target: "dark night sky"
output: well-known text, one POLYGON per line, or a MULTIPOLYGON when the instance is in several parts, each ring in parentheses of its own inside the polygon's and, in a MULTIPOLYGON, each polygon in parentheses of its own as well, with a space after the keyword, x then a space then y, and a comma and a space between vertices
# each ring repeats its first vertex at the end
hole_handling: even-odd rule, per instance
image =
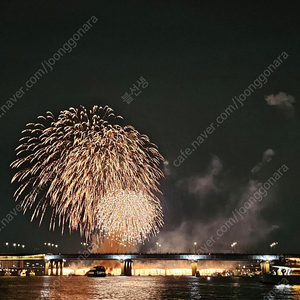
MULTIPOLYGON (((165 213, 165 225, 160 234, 144 247, 150 250, 157 240, 163 245, 163 251, 187 251, 195 241, 201 246, 220 227, 245 200, 284 163, 289 169, 269 191, 267 196, 248 211, 243 218, 213 245, 210 251, 229 251, 231 242, 238 241, 241 251, 268 251, 270 242, 278 241, 281 252, 300 252, 299 226, 300 196, 298 181, 300 170, 298 155, 300 150, 299 97, 300 62, 299 23, 299 1, 87 1, 1 1, 0 7, 1 15, 1 106, 9 100, 41 66, 42 61, 50 59, 93 15, 99 20, 77 42, 77 46, 55 63, 52 71, 45 75, 1 117, 1 158, 0 219, 4 218, 15 206, 13 195, 16 186, 9 184, 14 172, 8 167, 15 157, 14 151, 26 123, 33 122, 48 110, 56 114, 61 110, 82 105, 90 108, 94 105, 109 105, 130 124, 151 138, 169 163, 165 168, 166 178, 161 181, 163 194, 161 198, 165 213), (188 147, 232 102, 232 98, 242 93, 283 51, 289 56, 268 78, 267 83, 252 93, 236 111, 205 140, 178 168, 172 163, 180 154, 180 150, 188 147), (142 75, 150 85, 128 105, 121 98, 142 75), (267 105, 265 96, 282 92, 294 97, 295 103, 285 102, 279 105, 267 105), (263 160, 263 155, 268 148, 272 154, 270 161, 262 163, 257 173, 250 171, 263 160)), ((5 241, 25 244, 29 251, 47 241, 59 244, 61 251, 77 251, 81 240, 78 233, 61 237, 60 230, 49 232, 47 221, 39 227, 37 220, 30 222, 31 213, 19 214, 0 233, 0 251, 5 251, 5 241)))

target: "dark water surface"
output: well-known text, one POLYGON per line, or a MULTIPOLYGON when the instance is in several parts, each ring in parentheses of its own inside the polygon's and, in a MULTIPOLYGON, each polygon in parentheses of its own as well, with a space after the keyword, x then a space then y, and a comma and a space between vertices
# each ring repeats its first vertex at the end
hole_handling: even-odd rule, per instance
POLYGON ((93 278, 80 276, 76 277, 0 277, 0 300, 13 299, 46 299, 70 300, 95 299, 131 299, 135 300, 162 299, 239 299, 300 299, 300 286, 282 286, 265 285, 260 283, 258 278, 211 278, 210 281, 198 278, 190 277, 185 278, 163 277, 119 277, 93 278))

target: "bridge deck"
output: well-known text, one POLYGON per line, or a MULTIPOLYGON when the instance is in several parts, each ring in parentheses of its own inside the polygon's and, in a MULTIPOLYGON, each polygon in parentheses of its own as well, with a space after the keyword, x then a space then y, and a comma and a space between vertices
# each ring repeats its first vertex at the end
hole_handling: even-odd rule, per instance
POLYGON ((85 254, 72 253, 60 254, 62 253, 54 254, 28 254, 0 255, 0 261, 13 260, 15 261, 20 260, 63 260, 118 260, 185 260, 191 260, 189 261, 198 260, 208 260, 241 261, 254 260, 271 261, 280 259, 280 257, 291 258, 300 258, 300 255, 287 255, 265 254, 247 254, 219 253, 201 254, 179 253, 171 254, 173 253, 158 253, 154 254, 138 253, 128 253, 118 254, 112 253, 98 254, 86 252, 85 254))
POLYGON ((279 255, 249 254, 233 254, 229 253, 217 254, 141 254, 137 253, 129 254, 101 254, 88 253, 84 254, 73 254, 47 255, 46 259, 55 259, 78 260, 230 260, 234 261, 237 260, 279 260, 279 255))

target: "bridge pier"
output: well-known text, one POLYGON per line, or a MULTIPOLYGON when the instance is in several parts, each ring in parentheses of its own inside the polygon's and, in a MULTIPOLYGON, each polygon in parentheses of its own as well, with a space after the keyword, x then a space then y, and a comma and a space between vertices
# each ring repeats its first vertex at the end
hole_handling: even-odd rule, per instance
POLYGON ((121 267, 121 276, 132 276, 132 267, 133 261, 131 260, 123 260, 125 261, 120 261, 121 267))
POLYGON ((45 274, 46 276, 49 275, 49 267, 50 269, 50 276, 56 276, 63 275, 63 264, 64 266, 63 260, 48 260, 50 261, 45 261, 45 274), (55 272, 54 270, 55 268, 55 272))
POLYGON ((121 276, 124 276, 124 261, 120 261, 121 271, 121 276))
POLYGON ((261 262, 261 271, 262 275, 266 273, 270 272, 270 262, 268 261, 264 261, 266 262, 261 262))
POLYGON ((60 274, 60 262, 58 259, 56 262, 56 276, 59 276, 60 274))
POLYGON ((196 276, 197 268, 197 261, 193 261, 191 262, 192 276, 196 276))
POLYGON ((52 275, 56 276, 58 275, 57 272, 57 260, 54 260, 53 263, 53 272, 54 274, 52 275), (55 273, 54 271, 55 269, 55 273))
POLYGON ((49 261, 45 261, 45 268, 44 273, 47 277, 49 274, 49 268, 50 262, 49 261))
POLYGON ((50 276, 51 276, 55 275, 53 273, 53 267, 54 263, 53 265, 53 260, 50 260, 50 276))
POLYGON ((60 275, 63 275, 63 271, 64 263, 61 259, 60 264, 60 275))
POLYGON ((60 261, 59 260, 55 260, 55 272, 56 270, 55 275, 58 276, 59 275, 60 267, 60 261))

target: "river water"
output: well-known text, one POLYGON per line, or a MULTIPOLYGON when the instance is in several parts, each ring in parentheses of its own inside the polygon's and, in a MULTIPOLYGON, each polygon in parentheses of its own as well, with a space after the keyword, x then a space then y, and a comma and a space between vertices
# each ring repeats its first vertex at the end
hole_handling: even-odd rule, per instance
POLYGON ((68 300, 129 299, 133 300, 186 299, 239 299, 237 300, 251 299, 255 300, 262 299, 300 299, 300 286, 281 286, 265 285, 260 283, 258 278, 212 278, 209 280, 192 277, 182 277, 178 278, 170 277, 123 277, 115 276, 103 278, 90 278, 82 276, 64 277, 50 277, 0 277, 0 300, 17 300, 21 299, 32 300, 46 299, 57 300, 68 300))

